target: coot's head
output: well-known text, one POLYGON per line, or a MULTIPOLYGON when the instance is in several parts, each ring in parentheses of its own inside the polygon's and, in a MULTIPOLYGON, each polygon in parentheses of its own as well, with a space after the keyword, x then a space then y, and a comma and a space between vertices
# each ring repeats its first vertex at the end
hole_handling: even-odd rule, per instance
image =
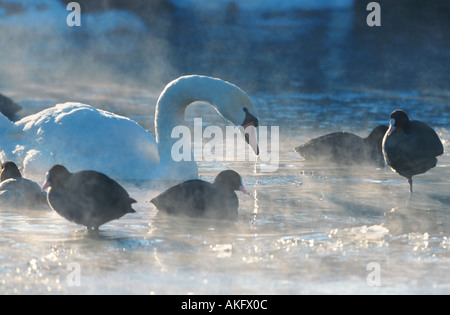
POLYGON ((1 182, 8 179, 13 178, 20 178, 22 177, 20 172, 17 166, 14 162, 10 161, 5 161, 7 162, 2 163, 0 173, 1 171, 0 180, 1 182))
POLYGON ((390 115, 389 120, 390 118, 390 123, 388 133, 389 136, 395 129, 403 129, 407 127, 409 125, 410 121, 407 114, 402 110, 394 110, 390 115))
POLYGON ((225 189, 228 189, 233 191, 238 190, 242 191, 245 195, 248 195, 246 190, 242 183, 242 180, 240 175, 236 172, 232 170, 226 170, 218 174, 214 182, 215 185, 219 185, 225 189))
POLYGON ((72 174, 63 166, 58 164, 56 165, 55 165, 47 172, 46 176, 46 180, 44 183, 42 187, 42 191, 46 190, 48 187, 59 188, 63 187, 72 174))

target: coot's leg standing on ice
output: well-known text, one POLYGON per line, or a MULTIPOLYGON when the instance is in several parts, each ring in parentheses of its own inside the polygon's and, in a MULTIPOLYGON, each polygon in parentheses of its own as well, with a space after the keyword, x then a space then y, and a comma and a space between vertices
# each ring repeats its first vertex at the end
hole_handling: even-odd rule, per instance
POLYGON ((406 178, 410 186, 410 192, 413 192, 412 176, 424 173, 436 166, 437 162, 436 157, 443 154, 443 145, 435 131, 424 122, 414 120, 410 120, 406 113, 402 110, 394 110, 390 116, 390 123, 389 128, 384 137, 383 142, 383 153, 386 163, 390 166, 393 171, 406 178))

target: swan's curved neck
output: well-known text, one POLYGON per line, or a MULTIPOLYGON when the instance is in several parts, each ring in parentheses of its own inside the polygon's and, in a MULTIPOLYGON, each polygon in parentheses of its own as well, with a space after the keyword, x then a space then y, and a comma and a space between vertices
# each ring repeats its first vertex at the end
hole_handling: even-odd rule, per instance
POLYGON ((210 78, 198 76, 189 76, 180 78, 168 84, 160 96, 156 105, 155 120, 155 130, 156 138, 160 160, 160 165, 159 170, 165 172, 164 176, 169 177, 171 172, 180 172, 188 178, 194 178, 198 176, 198 171, 196 162, 194 159, 192 151, 190 153, 191 158, 190 161, 183 161, 175 162, 172 157, 172 148, 175 143, 181 139, 172 137, 172 131, 175 127, 185 125, 185 112, 188 105, 196 101, 204 101, 209 103, 214 106, 214 100, 212 96, 218 88, 214 85, 220 85, 216 81, 221 81, 210 78))
POLYGON ((179 162, 175 162, 172 158, 171 153, 175 143, 181 139, 172 137, 172 132, 176 126, 185 126, 185 112, 188 105, 196 101, 203 101, 211 104, 222 117, 235 125, 240 125, 245 121, 247 109, 252 111, 254 107, 248 96, 238 87, 228 82, 219 79, 203 76, 193 75, 191 76, 185 76, 169 83, 161 94, 156 105, 155 120, 155 131, 161 165, 176 164, 175 168, 180 168, 184 167, 183 171, 190 167, 196 171, 196 163, 193 158, 193 152, 189 153, 191 157, 190 161, 183 160, 179 162), (189 163, 193 165, 188 166, 189 163))
POLYGON ((171 149, 173 145, 179 139, 171 137, 172 130, 178 126, 185 125, 185 115, 186 107, 190 104, 197 101, 203 101, 209 103, 216 108, 214 99, 224 94, 229 84, 221 80, 208 77, 198 76, 181 77, 167 85, 157 102, 155 116, 155 126, 156 140, 158 144, 158 149, 161 160, 170 159, 171 149))
POLYGON ((210 83, 212 82, 206 78, 198 77, 191 77, 190 79, 182 78, 170 83, 161 94, 156 106, 155 119, 155 125, 156 139, 158 144, 169 141, 167 140, 171 138, 171 133, 174 127, 184 124, 186 107, 190 104, 196 101, 204 101, 213 104, 213 98, 210 83))

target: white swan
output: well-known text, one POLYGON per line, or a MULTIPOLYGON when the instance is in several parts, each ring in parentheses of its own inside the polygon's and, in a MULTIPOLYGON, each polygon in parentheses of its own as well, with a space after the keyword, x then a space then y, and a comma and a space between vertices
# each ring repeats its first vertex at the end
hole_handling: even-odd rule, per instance
MULTIPOLYGON (((177 140, 170 137, 173 128, 184 124, 185 107, 196 101, 204 101, 210 103, 222 117, 237 126, 258 125, 258 114, 252 102, 245 92, 233 84, 219 79, 196 75, 181 77, 169 83, 162 92, 157 102, 155 116, 155 130, 156 138, 135 122, 130 119, 79 103, 70 103, 60 104, 24 118, 14 124, 4 117, 0 117, 0 132, 4 135, 0 141, 0 160, 14 160, 26 172, 44 174, 52 165, 57 163, 65 165, 72 170, 92 169, 105 173, 114 178, 125 179, 167 179, 182 180, 196 178, 198 174, 196 162, 192 160, 176 162, 171 158, 171 147, 177 140)), ((256 138, 246 139, 257 153, 256 138)))

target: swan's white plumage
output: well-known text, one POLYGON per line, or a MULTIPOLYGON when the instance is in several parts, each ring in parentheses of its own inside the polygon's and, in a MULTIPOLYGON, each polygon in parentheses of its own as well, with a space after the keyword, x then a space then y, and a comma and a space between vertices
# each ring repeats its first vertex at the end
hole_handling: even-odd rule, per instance
POLYGON ((130 119, 80 103, 68 103, 60 104, 24 118, 13 124, 0 118, 0 131, 2 135, 0 142, 0 159, 5 160, 12 160, 22 167, 24 172, 43 174, 54 164, 62 164, 72 171, 87 169, 95 170, 120 179, 169 179, 184 180, 199 176, 195 160, 174 162, 170 155, 172 145, 177 139, 171 139, 171 130, 178 125, 183 125, 185 108, 192 102, 200 100, 210 102, 224 118, 236 125, 242 124, 245 118, 244 107, 257 117, 257 112, 248 96, 237 86, 219 79, 196 75, 181 77, 168 84, 161 94, 156 107, 155 126, 158 143, 152 134, 130 119))
POLYGON ((15 123, 15 130, 22 132, 22 137, 13 137, 9 139, 18 143, 13 150, 17 162, 21 163, 25 172, 38 173, 45 173, 51 166, 57 163, 66 165, 72 170, 91 169, 106 173, 115 178, 132 179, 149 179, 151 171, 159 165, 159 158, 155 138, 148 132, 131 119, 94 108, 88 105, 77 103, 64 103, 44 110, 36 114, 28 116, 15 123))

